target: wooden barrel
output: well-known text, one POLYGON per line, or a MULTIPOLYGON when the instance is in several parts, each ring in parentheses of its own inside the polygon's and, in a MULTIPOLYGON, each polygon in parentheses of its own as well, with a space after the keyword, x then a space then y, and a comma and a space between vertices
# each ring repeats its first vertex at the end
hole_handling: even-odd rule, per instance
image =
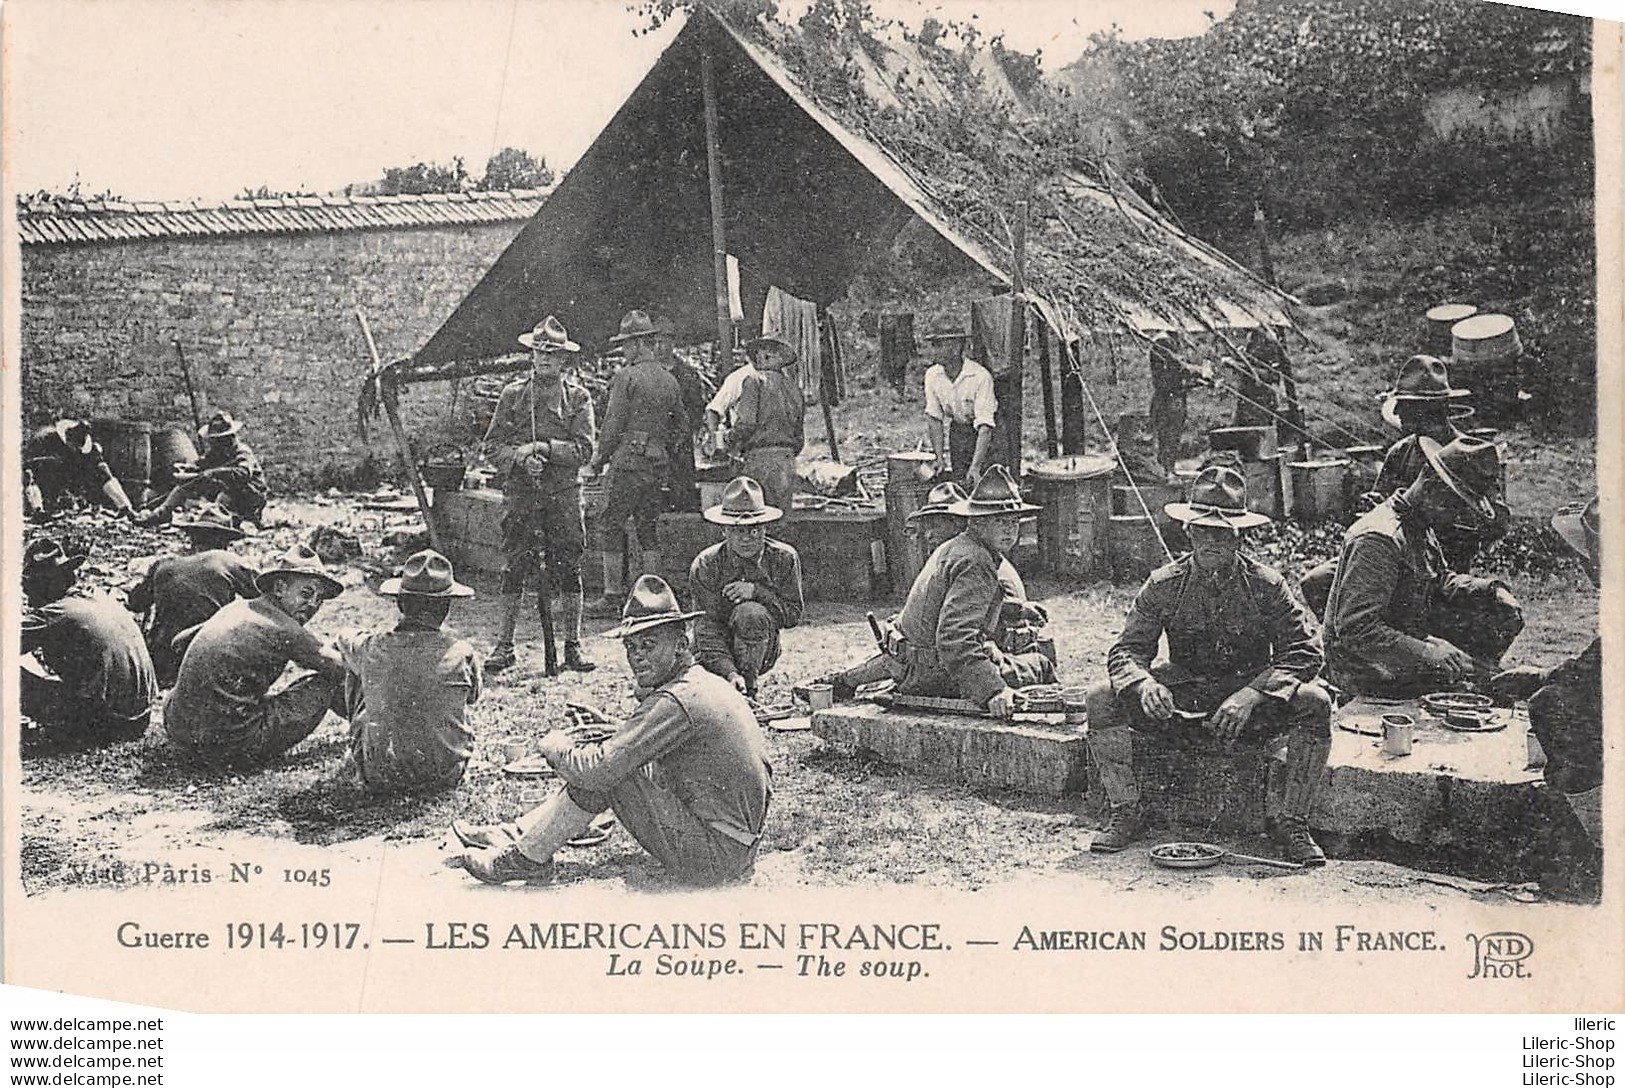
POLYGON ((1142 514, 1111 515, 1109 522, 1111 569, 1113 581, 1122 584, 1143 581, 1148 574, 1167 561, 1162 544, 1151 519, 1142 514))
POLYGON ((1101 579, 1110 573, 1110 532, 1111 476, 1116 465, 1112 458, 1101 455, 1084 455, 1047 460, 1032 467, 1028 474, 1035 490, 1034 501, 1043 507, 1038 516, 1038 541, 1042 570, 1078 578, 1101 579))
POLYGON ((924 505, 932 487, 931 470, 935 460, 933 453, 910 451, 888 455, 887 460, 887 479, 884 490, 887 522, 886 544, 887 560, 894 591, 901 594, 907 593, 924 562, 922 540, 908 520, 908 516, 924 505))
POLYGON ((1345 481, 1350 462, 1345 459, 1337 458, 1295 462, 1290 465, 1294 506, 1294 513, 1298 520, 1309 522, 1342 517, 1346 509, 1345 481))
POLYGON ((152 425, 145 422, 128 422, 116 420, 97 420, 92 422, 92 432, 104 450, 108 465, 132 500, 139 505, 148 495, 152 477, 152 425))
POLYGON ((190 432, 182 427, 170 426, 156 429, 152 432, 151 449, 152 488, 156 492, 166 492, 174 486, 175 480, 173 469, 175 464, 197 461, 199 455, 190 432))

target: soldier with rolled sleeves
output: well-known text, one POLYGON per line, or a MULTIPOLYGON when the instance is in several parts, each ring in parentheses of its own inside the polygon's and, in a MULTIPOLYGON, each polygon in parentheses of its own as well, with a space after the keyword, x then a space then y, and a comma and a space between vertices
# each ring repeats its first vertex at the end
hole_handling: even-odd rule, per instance
MULTIPOLYGON (((1054 681, 1055 677, 1053 652, 1044 652, 1045 643, 1036 636, 1049 617, 1043 606, 1028 599, 1023 581, 1006 556, 999 556, 997 575, 1003 597, 994 643, 999 670, 1013 688, 1054 681)), ((907 517, 910 522, 917 522, 925 551, 929 555, 965 529, 966 519, 949 511, 968 498, 962 489, 952 481, 934 485, 922 506, 907 517)), ((900 680, 907 671, 902 660, 887 653, 877 653, 857 666, 818 678, 815 682, 831 684, 835 701, 851 700, 860 686, 888 679, 900 680)), ((900 615, 887 620, 888 640, 900 645, 902 640, 898 630, 900 615)))
POLYGON ((549 881, 553 875, 553 854, 589 828, 596 814, 612 808, 619 823, 679 882, 709 887, 751 877, 771 797, 771 769, 761 731, 743 694, 696 663, 690 650, 689 624, 699 613, 682 611, 671 588, 659 577, 642 576, 628 598, 620 625, 607 634, 622 640, 640 702, 612 736, 600 743, 580 743, 561 729, 547 733, 540 742, 541 753, 563 782, 563 788, 515 823, 481 826, 454 822, 452 830, 467 849, 462 865, 477 879, 493 884, 549 881))
POLYGON ((751 340, 744 346, 757 372, 744 380, 735 409, 735 423, 728 433, 728 451, 743 461, 743 474, 759 482, 767 502, 781 510, 791 510, 796 487, 796 459, 804 445, 804 397, 790 369, 796 361, 795 350, 783 341, 769 336, 751 340))
POLYGON ((772 669, 780 656, 780 631, 799 625, 804 607, 799 556, 793 547, 767 536, 767 526, 783 515, 779 508, 766 504, 761 486, 746 475, 728 483, 721 502, 703 511, 705 520, 723 527, 724 540, 701 551, 692 562, 689 583, 694 605, 702 613, 696 621, 695 660, 745 694, 754 697, 760 676, 772 669))
POLYGON ((624 590, 623 566, 629 546, 627 524, 630 519, 642 555, 641 570, 657 574, 662 565, 655 534, 656 520, 664 508, 664 491, 670 474, 670 451, 676 447, 683 427, 684 411, 679 383, 657 354, 658 335, 650 317, 639 309, 624 316, 618 333, 608 342, 622 346, 626 364, 611 378, 599 446, 589 470, 594 473, 607 465, 604 506, 600 524, 600 556, 604 572, 604 596, 589 609, 593 616, 614 615, 620 609, 624 590))
POLYGON ((1409 697, 1466 681, 1489 680, 1499 669, 1499 661, 1523 626, 1520 605, 1503 582, 1450 571, 1435 534, 1442 527, 1461 525, 1471 528, 1496 516, 1492 498, 1499 489, 1500 459, 1494 445, 1464 435, 1443 446, 1424 435, 1418 440, 1427 466, 1404 491, 1393 495, 1362 516, 1345 533, 1324 620, 1329 679, 1345 691, 1381 696, 1409 697))
MULTIPOLYGON (((1602 689, 1602 643, 1599 635, 1580 654, 1553 667, 1520 666, 1501 672, 1490 679, 1490 692, 1504 700, 1527 699, 1530 724, 1547 758, 1544 774, 1547 784, 1563 794, 1579 821, 1596 844, 1601 845, 1601 792, 1604 756, 1602 689)), ((1592 583, 1600 586, 1600 502, 1594 498, 1582 508, 1567 507, 1551 518, 1552 529, 1581 560, 1592 583)))
POLYGON ((997 403, 992 375, 987 369, 964 354, 971 332, 957 317, 946 316, 933 321, 923 339, 929 347, 932 362, 924 374, 924 406, 928 435, 941 475, 948 475, 970 488, 982 474, 997 424, 997 403))
POLYGON ((481 447, 502 474, 503 499, 502 524, 505 564, 501 582, 501 618, 497 642, 484 668, 494 674, 511 666, 515 659, 515 636, 526 580, 537 573, 538 609, 546 609, 551 592, 560 593, 565 630, 563 667, 579 672, 597 667, 582 654, 580 643, 583 606, 581 563, 586 541, 579 470, 594 457, 596 432, 592 400, 586 389, 563 374, 564 361, 580 349, 553 315, 517 339, 532 352, 530 372, 503 388, 481 447), (545 580, 539 567, 545 558, 545 580))
POLYGON ((1221 464, 1204 469, 1192 483, 1188 502, 1166 504, 1164 512, 1185 525, 1193 550, 1152 573, 1141 588, 1107 660, 1110 680, 1088 691, 1088 744, 1110 806, 1109 821, 1090 844, 1093 852, 1112 853, 1134 842, 1142 831, 1140 796, 1133 765, 1133 732, 1169 735, 1202 729, 1222 744, 1269 748, 1285 733, 1288 759, 1283 784, 1267 798, 1273 832, 1288 859, 1306 865, 1324 864, 1325 856, 1309 832, 1309 815, 1331 748, 1331 696, 1318 678, 1324 659, 1312 616, 1277 571, 1239 552, 1240 532, 1271 520, 1247 509, 1244 476, 1221 464), (1167 636, 1168 661, 1154 665, 1162 637, 1167 636))
POLYGON ((35 431, 25 443, 23 454, 28 486, 26 490, 31 514, 49 513, 60 510, 74 495, 95 506, 105 498, 121 516, 135 518, 133 504, 108 465, 103 448, 94 438, 89 424, 81 420, 63 419, 35 431))

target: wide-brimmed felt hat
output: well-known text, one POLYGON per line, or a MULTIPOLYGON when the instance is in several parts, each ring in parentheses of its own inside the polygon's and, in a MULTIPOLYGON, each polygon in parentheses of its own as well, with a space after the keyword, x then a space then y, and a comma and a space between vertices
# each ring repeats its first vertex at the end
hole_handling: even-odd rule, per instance
POLYGON ((932 318, 920 338, 925 342, 955 339, 969 339, 972 334, 970 328, 958 314, 943 314, 932 318))
POLYGON ((657 330, 648 314, 641 310, 632 310, 625 315, 621 321, 618 333, 607 340, 611 344, 617 344, 632 340, 649 337, 657 334, 657 330))
POLYGON ((906 521, 912 521, 922 518, 936 516, 948 517, 953 516, 948 509, 955 504, 967 499, 966 493, 954 482, 950 481, 934 485, 929 492, 925 503, 918 509, 908 515, 906 521))
POLYGON ((1019 487, 1004 465, 994 464, 987 469, 976 482, 969 496, 946 507, 943 512, 954 516, 975 517, 1036 513, 1042 508, 1026 502, 1021 495, 1019 487))
POLYGON ((1247 508, 1246 477, 1230 465, 1215 464, 1204 467, 1192 481, 1186 502, 1167 503, 1163 508, 1166 515, 1186 525, 1202 525, 1239 530, 1257 527, 1271 522, 1271 517, 1247 508))
POLYGON ((699 611, 684 612, 671 588, 660 576, 642 575, 635 583, 622 610, 622 622, 606 633, 606 637, 622 638, 663 625, 687 622, 703 614, 699 611))
POLYGON ((1496 514, 1490 497, 1499 489, 1501 474, 1500 454, 1495 444, 1469 435, 1461 435, 1444 445, 1427 436, 1419 436, 1419 446, 1436 476, 1470 507, 1485 519, 1492 519, 1496 514))
POLYGON ((763 490, 756 480, 747 476, 740 476, 733 479, 725 486, 721 502, 706 509, 702 514, 705 520, 714 524, 743 526, 772 522, 782 517, 783 510, 765 503, 763 490))
POLYGON ((206 439, 217 439, 238 433, 242 428, 242 424, 233 417, 229 412, 222 410, 214 413, 206 424, 200 427, 198 432, 200 436, 206 439))
POLYGON ((310 576, 319 580, 327 591, 326 598, 332 598, 342 592, 342 584, 326 572, 319 556, 305 544, 295 544, 258 575, 255 584, 262 592, 266 592, 269 581, 273 576, 280 574, 294 574, 310 576))
POLYGON ((748 341, 743 345, 743 349, 754 364, 760 369, 762 361, 775 360, 781 365, 791 365, 798 360, 797 352, 790 344, 776 337, 763 336, 748 341))
POLYGON ((1420 354, 1411 357, 1402 364, 1392 387, 1379 394, 1380 399, 1431 401, 1462 398, 1472 395, 1469 389, 1453 387, 1450 383, 1447 365, 1443 360, 1431 355, 1420 354))
POLYGON ((68 571, 76 569, 84 563, 88 556, 68 554, 57 540, 49 537, 39 537, 29 543, 25 549, 23 559, 23 573, 24 577, 50 570, 68 571))
POLYGON ((86 421, 71 418, 57 421, 54 427, 66 446, 80 453, 89 453, 94 443, 94 437, 91 427, 86 421))
POLYGON ((475 596, 473 588, 456 582, 452 564, 446 557, 432 549, 425 549, 412 555, 404 564, 399 576, 384 580, 378 592, 387 596, 410 596, 430 598, 463 598, 475 596))
POLYGON ((1550 524, 1552 528, 1569 547, 1594 567, 1600 565, 1600 506, 1598 498, 1594 498, 1582 506, 1577 504, 1565 507, 1552 516, 1550 524))
POLYGON ((529 332, 519 335, 517 339, 520 344, 535 351, 550 352, 580 352, 580 345, 571 340, 565 328, 554 315, 549 315, 529 332))
POLYGON ((217 502, 199 502, 191 510, 173 518, 172 525, 190 534, 229 536, 236 540, 246 535, 230 512, 217 502))

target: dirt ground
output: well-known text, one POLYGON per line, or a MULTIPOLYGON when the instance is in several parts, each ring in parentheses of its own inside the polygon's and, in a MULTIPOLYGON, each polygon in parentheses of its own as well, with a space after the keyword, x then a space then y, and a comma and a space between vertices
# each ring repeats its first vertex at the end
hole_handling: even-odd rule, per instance
MULTIPOLYGON (((154 859, 175 864, 237 850, 299 864, 388 859, 440 882, 468 882, 464 873, 443 870, 445 830, 453 817, 512 818, 543 796, 550 783, 505 777, 496 739, 512 733, 538 738, 561 715, 565 701, 588 702, 612 714, 629 708, 630 678, 617 643, 596 637, 608 624, 590 624, 587 645, 599 671, 553 679, 543 676, 539 650, 522 648, 519 663, 494 681, 470 715, 478 740, 469 773, 457 789, 440 797, 371 799, 342 783, 336 772, 345 747, 346 725, 332 717, 280 765, 252 775, 199 774, 174 762, 156 726, 143 741, 96 752, 33 754, 23 764, 23 877, 31 895, 88 883, 118 883, 154 859)), ((809 732, 769 732, 775 794, 756 883, 768 886, 927 885, 971 890, 1032 879, 1085 881, 1115 887, 1188 886, 1281 877, 1272 870, 1226 867, 1191 878, 1157 870, 1140 851, 1105 859, 1086 853, 1093 820, 1079 822, 1073 804, 962 788, 829 748, 809 732)), ((394 605, 369 587, 389 564, 380 540, 410 522, 404 515, 359 510, 347 499, 273 503, 270 529, 245 550, 270 554, 324 522, 354 532, 368 553, 343 571, 348 588, 311 623, 318 635, 390 625, 394 605)), ((1580 650, 1596 631, 1597 595, 1571 565, 1509 576, 1525 604, 1527 627, 1508 659, 1548 664, 1580 650)), ((1039 580, 1029 590, 1050 606, 1063 679, 1098 676, 1133 590, 1106 585, 1072 587, 1039 580)), ((786 633, 782 663, 764 682, 764 702, 788 700, 790 685, 868 653, 867 604, 814 604, 801 628, 786 633)), ((1372 860, 1348 859, 1297 880, 1359 900, 1416 893, 1497 896, 1508 890, 1372 860)), ((619 828, 604 845, 571 851, 561 866, 561 881, 605 880, 639 888, 659 886, 658 868, 619 828)), ((178 534, 121 529, 102 538, 87 577, 99 585, 122 586, 152 551, 178 549, 178 534)), ((458 604, 450 622, 486 652, 495 637, 496 603, 483 597, 458 604)), ((1227 842, 1243 852, 1270 853, 1260 837, 1227 842)), ((528 614, 520 627, 522 639, 536 624, 528 614)))

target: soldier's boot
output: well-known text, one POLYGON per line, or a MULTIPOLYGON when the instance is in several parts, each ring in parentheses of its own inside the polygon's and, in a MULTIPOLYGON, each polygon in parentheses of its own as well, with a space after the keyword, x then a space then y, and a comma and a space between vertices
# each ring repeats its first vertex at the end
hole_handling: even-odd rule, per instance
POLYGON ((471 875, 484 883, 498 885, 519 881, 530 883, 545 883, 551 881, 554 870, 553 861, 536 862, 524 854, 515 842, 505 846, 471 849, 464 855, 463 866, 471 875))
POLYGON ((501 615, 497 643, 483 665, 487 673, 496 674, 512 666, 515 660, 514 642, 519 613, 522 605, 522 592, 501 593, 501 615))
POLYGON ((1091 692, 1091 720, 1098 725, 1087 734, 1090 756, 1098 768, 1103 790, 1110 805, 1110 814, 1106 827, 1096 834, 1090 844, 1091 852, 1108 853, 1117 852, 1137 840, 1143 828, 1139 791, 1132 764, 1133 748, 1132 732, 1128 727, 1112 722, 1110 711, 1100 706, 1102 700, 1111 698, 1109 688, 1105 693, 1091 692))
POLYGON ((1140 838, 1143 830, 1143 818, 1138 804, 1112 804, 1106 826, 1092 838, 1089 851, 1097 853, 1115 853, 1131 845, 1140 838))
POLYGON ((1329 757, 1332 743, 1330 736, 1320 736, 1318 730, 1294 729, 1288 734, 1287 757, 1278 798, 1273 806, 1277 811, 1272 835, 1288 860, 1308 866, 1325 865, 1326 855, 1310 834, 1309 823, 1315 797, 1329 757))
POLYGON ((619 618, 626 599, 626 589, 623 574, 623 560, 620 552, 606 550, 599 553, 603 574, 604 593, 602 597, 586 605, 584 610, 586 615, 595 618, 619 618))
POLYGON ((583 654, 579 641, 571 641, 564 642, 562 664, 564 669, 583 673, 594 671, 597 667, 596 663, 586 658, 583 654))
POLYGON ((452 822, 451 829, 452 833, 465 848, 502 848, 517 842, 522 835, 517 823, 511 822, 486 825, 477 825, 465 820, 457 819, 452 822))

